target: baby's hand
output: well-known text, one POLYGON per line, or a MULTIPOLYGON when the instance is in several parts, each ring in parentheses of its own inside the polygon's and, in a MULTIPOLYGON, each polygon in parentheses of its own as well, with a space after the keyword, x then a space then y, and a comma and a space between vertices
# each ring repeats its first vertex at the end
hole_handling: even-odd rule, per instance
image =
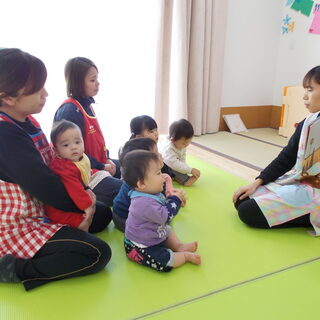
POLYGON ((186 195, 184 191, 185 190, 179 189, 172 189, 171 194, 172 195, 176 196, 180 199, 182 203, 181 206, 184 207, 186 203, 186 195))
POLYGON ((116 172, 116 166, 114 162, 112 160, 108 159, 107 160, 105 165, 105 169, 104 170, 109 172, 112 176, 114 176, 116 172))
POLYGON ((95 204, 94 204, 92 205, 86 209, 84 211, 86 216, 87 215, 88 217, 92 217, 92 219, 95 212, 96 208, 95 204))
POLYGON ((201 173, 200 172, 198 169, 194 168, 192 168, 191 173, 191 174, 197 178, 199 178, 201 173))
POLYGON ((88 232, 90 226, 92 222, 94 213, 95 211, 95 205, 92 206, 86 209, 84 215, 83 213, 84 218, 83 220, 78 227, 78 229, 82 230, 86 232, 88 232), (94 210, 92 214, 92 210, 88 210, 91 208, 94 208, 94 210))

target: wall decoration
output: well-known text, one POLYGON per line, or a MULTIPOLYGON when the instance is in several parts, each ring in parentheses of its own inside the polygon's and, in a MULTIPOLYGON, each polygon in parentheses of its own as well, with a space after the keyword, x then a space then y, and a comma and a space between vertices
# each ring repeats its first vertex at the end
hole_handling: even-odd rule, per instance
POLYGON ((288 16, 288 13, 283 20, 284 25, 288 25, 291 19, 292 18, 288 16))
POLYGON ((283 23, 282 27, 281 28, 283 36, 284 34, 288 34, 290 32, 294 32, 295 26, 295 21, 292 21, 292 17, 290 17, 287 13, 286 16, 282 19, 283 23))
POLYGON ((314 34, 320 34, 320 4, 315 4, 314 9, 314 16, 313 20, 309 29, 309 33, 314 34))
POLYGON ((293 9, 307 16, 311 16, 310 15, 314 2, 313 0, 295 0, 291 7, 293 9))
POLYGON ((288 31, 293 32, 294 32, 295 26, 295 21, 292 21, 288 26, 288 31))
POLYGON ((284 5, 288 6, 292 5, 294 1, 295 3, 295 0, 294 0, 287 0, 287 3, 284 5))

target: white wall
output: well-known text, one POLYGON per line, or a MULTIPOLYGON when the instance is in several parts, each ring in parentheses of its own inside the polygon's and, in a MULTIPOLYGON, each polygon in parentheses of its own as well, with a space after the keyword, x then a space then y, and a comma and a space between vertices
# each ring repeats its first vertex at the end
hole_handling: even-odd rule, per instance
POLYGON ((111 152, 111 157, 117 157, 118 148, 130 137, 129 123, 132 117, 138 114, 152 114, 152 107, 154 103, 154 79, 156 36, 156 23, 158 15, 158 2, 147 0, 134 1, 130 0, 89 0, 46 1, 44 10, 44 0, 13 0, 1 2, 1 9, 2 15, 0 21, 1 38, 0 47, 16 47, 35 55, 43 60, 48 70, 48 76, 46 87, 49 93, 46 105, 42 113, 36 116, 48 137, 50 132, 54 113, 65 98, 65 82, 63 72, 64 66, 68 59, 77 56, 84 56, 94 61, 99 69, 100 92, 95 98, 97 103, 95 108, 107 145, 111 152))
POLYGON ((312 12, 309 17, 297 12, 289 7, 283 5, 282 14, 283 18, 287 13, 295 22, 296 27, 294 32, 283 35, 280 36, 277 64, 277 69, 274 87, 274 91, 273 104, 277 105, 281 105, 281 95, 283 87, 289 85, 295 85, 293 86, 301 85, 304 75, 313 67, 320 64, 320 35, 309 34, 308 31, 314 16, 312 12))
POLYGON ((282 105, 282 99, 283 87, 290 85, 301 85, 304 74, 313 67, 320 64, 320 35, 309 34, 308 31, 314 16, 312 11, 309 18, 285 5, 288 0, 229 0, 229 5, 224 66, 224 73, 222 99, 221 107, 241 106, 282 105), (295 23, 295 31, 282 35, 281 30, 282 20, 287 13, 295 23))
POLYGON ((226 107, 237 106, 266 105, 273 104, 273 97, 274 83, 276 76, 276 72, 277 58, 280 35, 283 1, 279 0, 229 0, 229 4, 227 28, 222 99, 221 107, 226 107))

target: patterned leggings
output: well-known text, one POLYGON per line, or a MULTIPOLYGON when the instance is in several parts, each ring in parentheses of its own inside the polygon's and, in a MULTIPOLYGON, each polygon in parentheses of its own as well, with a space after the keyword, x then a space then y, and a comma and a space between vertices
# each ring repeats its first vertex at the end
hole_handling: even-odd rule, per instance
POLYGON ((129 240, 125 238, 124 245, 127 257, 131 260, 137 262, 137 263, 154 269, 160 272, 168 272, 172 270, 173 261, 172 258, 172 251, 166 248, 163 242, 157 245, 143 248, 137 246, 129 240))

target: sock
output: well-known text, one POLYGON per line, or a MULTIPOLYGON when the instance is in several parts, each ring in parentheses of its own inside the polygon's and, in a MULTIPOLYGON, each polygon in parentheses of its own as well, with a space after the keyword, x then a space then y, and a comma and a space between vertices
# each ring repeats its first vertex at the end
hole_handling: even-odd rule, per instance
POLYGON ((8 254, 0 258, 0 282, 20 282, 20 280, 17 276, 16 272, 15 271, 15 265, 17 258, 10 254, 8 254))

